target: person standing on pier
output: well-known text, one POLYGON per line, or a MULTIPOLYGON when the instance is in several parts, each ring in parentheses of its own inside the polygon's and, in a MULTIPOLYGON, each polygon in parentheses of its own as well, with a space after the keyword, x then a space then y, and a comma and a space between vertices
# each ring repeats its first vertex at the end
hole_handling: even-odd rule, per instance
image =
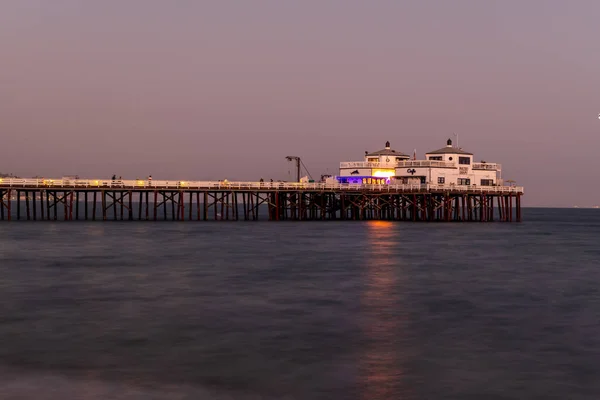
POLYGON ((150 186, 152 183, 152 177, 150 174, 148 177, 148 182, 150 186))

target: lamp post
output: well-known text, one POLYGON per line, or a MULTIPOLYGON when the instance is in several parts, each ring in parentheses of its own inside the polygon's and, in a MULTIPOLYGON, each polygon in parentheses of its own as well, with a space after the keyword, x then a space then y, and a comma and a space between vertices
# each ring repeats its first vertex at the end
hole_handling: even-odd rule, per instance
POLYGON ((300 182, 301 176, 300 178, 301 170, 301 161, 300 157, 294 156, 286 156, 285 158, 289 161, 296 161, 297 177, 297 182, 300 182))

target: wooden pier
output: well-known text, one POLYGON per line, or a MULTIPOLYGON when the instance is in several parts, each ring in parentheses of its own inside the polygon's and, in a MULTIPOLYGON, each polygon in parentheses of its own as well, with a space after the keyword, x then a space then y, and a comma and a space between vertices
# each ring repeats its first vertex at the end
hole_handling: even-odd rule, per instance
POLYGON ((177 221, 241 220, 248 221, 371 220, 468 222, 522 221, 521 198, 524 192, 522 187, 504 186, 408 185, 357 185, 345 184, 258 182, 204 182, 125 180, 5 179, 0 179, 0 220, 56 221, 61 220, 105 221, 109 220, 148 221, 168 220, 177 221))

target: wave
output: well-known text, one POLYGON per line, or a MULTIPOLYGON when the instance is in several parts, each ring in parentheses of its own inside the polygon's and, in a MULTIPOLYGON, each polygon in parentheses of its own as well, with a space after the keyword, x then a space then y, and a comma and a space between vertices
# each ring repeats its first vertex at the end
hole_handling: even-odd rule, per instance
MULTIPOLYGON (((119 382, 102 380, 91 377, 74 377, 57 373, 38 371, 33 372, 0 367, 0 398, 8 399, 67 400, 71 399, 86 400, 136 400, 181 399, 212 400, 270 400, 276 398, 259 395, 253 395, 219 389, 206 388, 192 385, 177 385, 155 384, 147 386, 137 382, 119 382)), ((283 399, 279 395, 277 399, 283 399)))

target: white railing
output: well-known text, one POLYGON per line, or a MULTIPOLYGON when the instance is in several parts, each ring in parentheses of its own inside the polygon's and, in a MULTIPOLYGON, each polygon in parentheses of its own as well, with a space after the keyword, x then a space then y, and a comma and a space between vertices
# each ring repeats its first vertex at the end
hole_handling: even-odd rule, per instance
POLYGON ((382 165, 378 162, 341 162, 340 164, 340 168, 378 168, 382 165))
POLYGON ((340 162, 340 169, 357 168, 406 168, 423 167, 454 168, 457 164, 453 162, 440 161, 434 160, 421 160, 419 161, 415 160, 413 161, 408 161, 392 162, 383 164, 378 162, 340 162))
POLYGON ((451 162, 432 160, 423 160, 419 161, 415 160, 413 161, 405 161, 397 163, 396 166, 398 168, 424 167, 434 167, 449 168, 453 168, 457 165, 453 162, 451 162))
POLYGON ((495 163, 473 163, 472 165, 472 169, 477 170, 484 170, 499 171, 503 168, 501 168, 501 164, 495 163))
POLYGON ((487 193, 523 193, 525 188, 516 186, 473 186, 451 185, 416 184, 367 185, 359 184, 284 182, 239 182, 217 181, 181 181, 171 180, 167 181, 161 180, 100 180, 90 179, 86 180, 78 179, 74 180, 60 179, 32 179, 0 178, 0 188, 15 188, 78 189, 90 188, 122 190, 149 189, 168 189, 191 190, 222 189, 255 190, 321 190, 354 191, 397 192, 412 191, 439 191, 487 193))
POLYGON ((452 184, 448 185, 440 185, 429 184, 420 186, 426 187, 428 191, 470 192, 481 193, 524 193, 524 187, 520 186, 492 186, 470 185, 471 186, 463 185, 456 185, 452 184))

